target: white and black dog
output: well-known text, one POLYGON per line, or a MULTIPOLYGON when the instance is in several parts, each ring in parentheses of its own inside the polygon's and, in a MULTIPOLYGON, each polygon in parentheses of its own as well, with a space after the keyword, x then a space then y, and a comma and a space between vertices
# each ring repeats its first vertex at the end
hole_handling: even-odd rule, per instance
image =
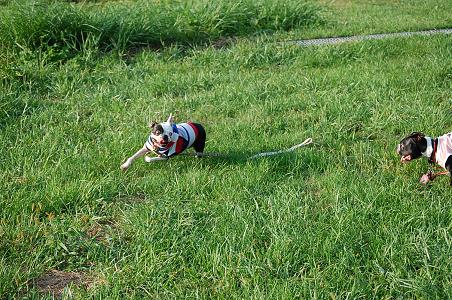
POLYGON ((196 152, 196 156, 202 156, 205 147, 206 135, 205 130, 201 124, 191 122, 176 124, 172 121, 174 120, 171 114, 167 121, 162 123, 153 123, 149 125, 151 132, 147 140, 141 149, 137 151, 134 155, 128 158, 120 167, 123 171, 128 169, 134 160, 150 152, 154 152, 158 157, 151 158, 146 156, 144 161, 149 162, 160 160, 165 160, 181 153, 192 146, 196 152))
MULTIPOLYGON (((430 171, 422 176, 420 181, 424 184, 434 179, 437 175, 452 174, 452 133, 449 133, 436 138, 429 137, 420 132, 414 132, 402 140, 397 147, 397 152, 401 157, 401 162, 406 163, 423 156, 427 158, 429 162, 437 164, 448 171, 434 174, 430 171)), ((452 175, 451 177, 450 185, 452 186, 452 175)))

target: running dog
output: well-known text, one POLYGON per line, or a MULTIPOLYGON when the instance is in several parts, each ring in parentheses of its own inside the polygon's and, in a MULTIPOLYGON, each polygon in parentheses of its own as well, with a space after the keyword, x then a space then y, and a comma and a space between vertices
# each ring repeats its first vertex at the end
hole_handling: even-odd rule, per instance
POLYGON ((201 124, 191 122, 176 124, 174 123, 172 115, 170 115, 167 121, 162 123, 153 123, 149 125, 151 132, 143 147, 125 161, 120 167, 124 171, 130 167, 134 160, 150 152, 154 152, 158 156, 153 158, 146 156, 144 161, 149 162, 161 160, 166 160, 179 154, 192 146, 197 154, 194 154, 198 157, 202 156, 205 148, 206 134, 205 130, 201 124))

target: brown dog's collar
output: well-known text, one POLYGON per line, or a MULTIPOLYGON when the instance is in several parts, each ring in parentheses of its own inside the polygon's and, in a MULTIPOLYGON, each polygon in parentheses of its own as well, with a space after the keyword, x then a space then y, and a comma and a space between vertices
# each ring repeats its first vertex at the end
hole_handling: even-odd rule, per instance
POLYGON ((433 150, 431 155, 429 159, 429 162, 432 163, 436 163, 436 155, 438 143, 438 138, 436 138, 432 140, 433 144, 433 150))

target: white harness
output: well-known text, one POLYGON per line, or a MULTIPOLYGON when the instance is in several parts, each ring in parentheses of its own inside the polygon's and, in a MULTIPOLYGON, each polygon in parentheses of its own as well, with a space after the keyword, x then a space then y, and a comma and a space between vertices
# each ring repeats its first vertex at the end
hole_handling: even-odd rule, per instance
MULTIPOLYGON (((437 142, 437 147, 435 155, 435 162, 444 168, 447 160, 452 154, 452 133, 449 133, 442 136, 438 137, 437 142)), ((422 155, 430 159, 434 151, 433 144, 433 139, 430 137, 425 137, 427 141, 427 147, 425 152, 422 152, 422 155)))

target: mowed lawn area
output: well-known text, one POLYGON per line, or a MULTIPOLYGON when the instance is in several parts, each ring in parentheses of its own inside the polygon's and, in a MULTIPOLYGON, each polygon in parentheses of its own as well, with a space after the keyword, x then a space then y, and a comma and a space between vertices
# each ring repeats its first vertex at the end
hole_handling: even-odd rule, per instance
POLYGON ((298 13, 290 18, 280 1, 241 2, 240 9, 220 1, 215 11, 207 2, 193 1, 194 9, 178 18, 178 13, 190 7, 164 3, 175 9, 160 19, 160 33, 132 21, 143 4, 145 14, 153 11, 142 1, 72 4, 50 1, 40 3, 0 1, 0 92, 0 299, 50 299, 54 296, 75 299, 407 299, 447 299, 452 297, 452 190, 447 175, 424 187, 417 180, 429 169, 426 159, 402 166, 395 150, 400 139, 415 130, 434 137, 452 131, 452 35, 440 35, 357 42, 334 46, 300 47, 284 42, 285 38, 368 33, 370 19, 378 17, 389 31, 434 27, 451 27, 452 8, 443 1, 352 1, 322 2, 297 6, 299 1, 286 1, 298 13), (148 121, 165 121, 171 112, 178 123, 190 120, 202 123, 207 130, 207 152, 219 152, 225 156, 199 159, 185 156, 151 164, 138 159, 126 173, 118 169, 121 163, 143 145, 149 133, 148 121), (249 161, 247 157, 259 152, 281 150, 302 142, 310 136, 315 143, 291 153, 249 161), (440 7, 429 20, 404 7, 408 2, 425 10, 440 7), (389 9, 398 21, 394 26, 383 12, 389 9), (46 23, 45 12, 62 14, 46 23), (351 28, 343 22, 346 15, 354 15, 351 28), (122 4, 132 9, 117 19, 122 4), (195 21, 200 18, 212 21, 209 28, 195 21), (369 8, 355 15, 355 7, 369 8), (243 24, 235 34, 233 24, 243 24), (33 14, 37 11, 44 16, 38 20, 33 14), (104 29, 86 29, 106 24, 104 29))

